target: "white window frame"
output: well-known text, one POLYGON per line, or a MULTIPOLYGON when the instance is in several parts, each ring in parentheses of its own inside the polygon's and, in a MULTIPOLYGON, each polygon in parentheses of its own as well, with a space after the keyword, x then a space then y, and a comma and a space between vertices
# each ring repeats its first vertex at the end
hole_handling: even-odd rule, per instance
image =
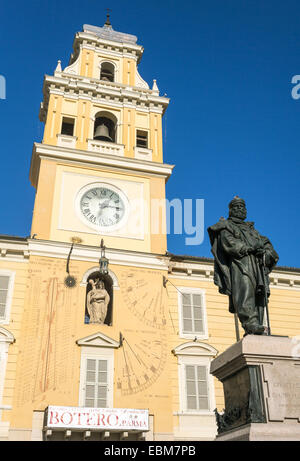
POLYGON ((209 339, 208 332, 207 320, 206 309, 206 305, 205 290, 200 288, 194 287, 177 287, 178 291, 178 303, 179 333, 179 337, 187 339, 195 339, 195 337, 198 339, 209 339), (201 305, 203 317, 202 321, 203 321, 203 333, 190 332, 192 333, 185 333, 183 330, 183 294, 199 294, 201 297, 201 305))
POLYGON ((13 290, 15 277, 15 273, 14 271, 6 270, 2 270, 1 268, 0 272, 0 276, 8 276, 9 278, 8 288, 6 301, 5 314, 4 318, 0 318, 0 325, 5 325, 9 324, 10 318, 11 307, 13 294, 13 290))
MULTIPOLYGON (((15 339, 12 333, 0 326, 0 421, 1 423, 2 410, 7 408, 3 404, 3 397, 4 385, 6 373, 7 360, 8 356, 9 346, 15 342, 15 339)), ((1 426, 0 429, 1 431, 1 426)))
POLYGON ((209 345, 204 343, 198 343, 192 342, 190 343, 186 343, 176 348, 173 352, 178 358, 178 374, 179 396, 179 412, 176 414, 197 415, 213 415, 216 407, 214 384, 214 379, 210 372, 210 363, 217 353, 216 349, 209 345), (202 410, 195 409, 195 410, 187 408, 187 397, 186 374, 185 369, 186 365, 201 366, 205 366, 207 370, 208 400, 208 409, 202 410))
POLYGON ((119 347, 119 343, 112 339, 101 333, 95 333, 95 334, 77 341, 76 342, 81 348, 80 380, 79 387, 79 407, 85 407, 86 374, 87 368, 87 359, 106 360, 107 362, 107 404, 106 408, 113 408, 114 380, 114 350, 119 347))

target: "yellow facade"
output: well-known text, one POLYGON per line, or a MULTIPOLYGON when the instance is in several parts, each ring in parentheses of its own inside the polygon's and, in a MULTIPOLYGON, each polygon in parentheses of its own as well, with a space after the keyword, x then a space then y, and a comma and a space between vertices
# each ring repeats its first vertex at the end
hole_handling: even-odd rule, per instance
MULTIPOLYGON (((210 360, 236 341, 233 316, 228 312, 228 298, 219 294, 213 282, 213 260, 204 258, 177 257, 166 253, 165 208, 153 209, 150 204, 165 201, 165 183, 172 172, 172 166, 163 164, 161 120, 169 100, 159 96, 155 86, 151 91, 138 74, 137 65, 143 50, 129 36, 128 48, 113 35, 109 41, 101 28, 87 28, 75 37, 73 58, 65 71, 57 67, 54 77, 45 78, 44 95, 40 118, 45 122, 43 143, 34 145, 29 178, 36 189, 31 238, 0 238, 1 247, 0 276, 10 274, 12 285, 9 311, 0 325, 0 345, 4 357, 0 377, 0 440, 40 440, 48 438, 43 419, 47 406, 83 407, 86 384, 82 367, 86 357, 100 357, 111 366, 107 397, 108 408, 149 409, 151 425, 145 436, 147 440, 213 440, 216 434, 214 408, 223 409, 224 401, 221 383, 207 375, 209 409, 190 412, 186 405, 186 388, 182 373, 187 364, 209 368, 210 360), (91 184, 105 184, 123 192, 131 205, 128 209, 129 222, 134 223, 134 230, 126 225, 108 232, 98 230, 80 215, 80 192, 91 184), (109 324, 86 323, 86 299, 89 276, 99 270, 100 238, 104 238, 113 288, 112 318, 109 324), (182 292, 201 295, 203 331, 199 334, 187 334, 182 330, 182 292), (111 114, 113 120, 117 120, 116 138, 114 144, 93 139, 95 118, 98 112, 111 114), (99 75, 101 63, 108 61, 115 67, 115 81, 101 81, 99 75), (74 134, 62 136, 62 117, 74 119, 74 134), (147 133, 148 145, 139 152, 137 144, 137 129, 147 133), (75 288, 66 287, 65 280, 68 271, 76 280, 75 288), (158 226, 159 232, 152 231, 153 220, 158 226), (72 242, 72 253, 67 267, 72 242)), ((271 276, 270 316, 273 335, 299 336, 300 274, 298 269, 277 268, 271 276)), ((121 434, 112 432, 109 437, 118 441, 121 434)))

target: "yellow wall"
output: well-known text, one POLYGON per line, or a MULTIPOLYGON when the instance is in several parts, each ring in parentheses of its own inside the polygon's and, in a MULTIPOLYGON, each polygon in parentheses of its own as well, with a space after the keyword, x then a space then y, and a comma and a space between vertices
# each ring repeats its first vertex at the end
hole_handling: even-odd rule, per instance
MULTIPOLYGON (((189 341, 184 339, 180 339, 178 335, 179 330, 178 307, 178 292, 174 286, 179 287, 197 287, 205 290, 207 320, 209 337, 201 341, 209 344, 218 350, 219 354, 223 352, 236 341, 234 317, 228 310, 228 297, 224 295, 219 294, 218 289, 212 282, 206 281, 189 281, 186 279, 178 279, 171 277, 172 286, 169 282, 167 285, 169 304, 169 312, 173 322, 174 328, 170 328, 170 342, 173 349, 180 344, 189 341)), ((291 337, 299 335, 300 329, 300 311, 300 291, 275 288, 271 288, 271 293, 269 309, 272 335, 283 335, 291 337)), ((177 366, 177 361, 173 361, 171 371, 172 386, 174 398, 173 401, 173 412, 178 411, 179 405, 178 373, 177 366)), ((214 377, 216 405, 219 411, 223 411, 224 406, 223 385, 214 377)), ((244 336, 244 331, 239 324, 240 339, 244 336)), ((174 417, 175 420, 174 425, 179 424, 175 422, 178 417, 174 417)))
POLYGON ((45 124, 45 128, 44 132, 43 143, 51 145, 57 145, 57 134, 61 132, 61 112, 63 97, 61 96, 50 94, 46 121, 45 124))
POLYGON ((39 239, 70 242, 73 236, 80 236, 84 245, 99 246, 99 231, 90 228, 82 223, 75 209, 75 198, 78 191, 86 184, 103 181, 120 186, 129 199, 131 212, 126 226, 117 232, 105 235, 106 246, 110 248, 116 248, 165 254, 166 249, 165 218, 165 205, 163 205, 159 226, 157 234, 151 234, 151 207, 152 199, 161 200, 165 199, 165 184, 164 179, 157 178, 150 176, 121 172, 112 172, 95 168, 69 166, 43 159, 42 158, 32 223, 31 235, 36 234, 39 239), (136 230, 133 225, 135 219, 139 222, 144 222, 144 232, 140 234, 135 234, 136 230), (71 187, 64 186, 64 174, 74 175, 71 187), (133 201, 138 198, 142 199, 143 211, 139 204, 133 201), (135 195, 135 191, 138 186, 141 190, 141 196, 135 195))
MULTIPOLYGON (((120 331, 125 338, 124 346, 115 350, 114 408, 149 408, 150 412, 155 414, 155 431, 172 432, 172 396, 169 390, 170 360, 172 356, 168 348, 167 333, 170 326, 167 314, 167 299, 162 284, 163 272, 147 269, 111 266, 119 281, 121 288, 114 291, 113 326, 84 324, 85 298, 86 288, 78 283, 75 288, 69 289, 64 286, 65 268, 65 260, 43 257, 30 257, 28 289, 19 345, 21 353, 19 357, 13 406, 13 410, 5 413, 5 420, 10 420, 12 428, 31 428, 33 410, 43 410, 49 405, 79 406, 80 348, 75 341, 100 331, 118 342, 120 331), (140 296, 144 295, 144 303, 148 304, 145 298, 155 293, 154 303, 149 311, 144 314, 139 309, 145 305, 141 302, 140 296), (139 354, 143 362, 150 366, 144 369, 136 359, 135 354, 139 354), (129 288, 143 283, 148 285, 137 289, 138 294, 129 288), (130 366, 130 387, 126 374, 126 363, 130 366), (143 390, 137 393, 136 388, 140 383, 143 390), (147 373, 149 380, 143 376, 147 373), (124 351, 127 357, 125 362, 124 351)), ((79 283, 84 273, 94 265, 86 262, 71 261, 71 272, 79 283)))
MULTIPOLYGON (((17 270, 10 324, 7 328, 16 336, 16 344, 10 345, 3 404, 13 405, 12 411, 4 411, 2 420, 10 422, 12 428, 31 428, 33 410, 43 410, 49 405, 79 406, 80 348, 75 342, 94 333, 101 332, 118 342, 121 333, 125 339, 122 347, 114 350, 114 408, 149 408, 150 413, 154 415, 155 433, 172 433, 174 427, 178 426, 178 416, 172 414, 180 411, 177 358, 170 351, 189 340, 179 336, 178 293, 175 287, 196 287, 205 290, 206 309, 209 337, 200 341, 211 345, 221 353, 236 340, 233 315, 228 312, 228 297, 219 294, 212 281, 189 280, 168 275, 166 271, 125 266, 109 265, 117 278, 120 288, 114 290, 113 325, 84 324, 86 286, 80 284, 84 273, 96 265, 88 262, 71 260, 70 273, 77 278, 77 286, 72 289, 65 288, 66 260, 32 255, 29 263, 6 263, 4 268, 17 270), (163 287, 162 278, 164 274, 172 282, 163 287), (128 367, 131 373, 128 380, 128 367)), ((270 313, 272 333, 294 336, 300 332, 300 317, 297 313, 300 305, 300 290, 271 288, 270 313)), ((216 403, 219 412, 224 408, 222 385, 214 379, 216 403)), ((240 327, 241 338, 244 333, 240 327)))
MULTIPOLYGON (((156 162, 163 162, 162 141, 162 122, 161 115, 151 111, 147 112, 142 112, 133 107, 131 108, 123 107, 120 109, 104 102, 98 103, 93 103, 85 98, 82 98, 80 94, 74 99, 69 97, 50 93, 44 133, 43 143, 56 146, 58 142, 57 134, 58 136, 61 132, 62 117, 75 118, 75 127, 74 134, 77 138, 76 143, 76 149, 84 150, 88 149, 87 139, 93 139, 94 121, 95 114, 100 111, 107 111, 117 116, 118 122, 118 139, 117 143, 124 144, 125 148, 125 157, 134 158, 134 148, 136 144, 136 129, 145 129, 149 134, 149 148, 153 151, 152 160, 156 162)), ((134 87, 137 69, 136 60, 128 58, 118 58, 113 55, 109 56, 95 51, 83 48, 78 58, 79 62, 79 75, 86 78, 99 79, 100 65, 103 60, 107 60, 112 62, 117 66, 116 79, 116 83, 120 83, 128 86, 134 87)))
POLYGON ((54 162, 42 159, 40 167, 40 171, 35 200, 31 231, 31 235, 37 234, 37 238, 49 240, 52 218, 54 189, 56 177, 56 165, 54 162))
POLYGON ((140 129, 148 132, 149 142, 148 148, 152 150, 152 160, 155 162, 163 162, 162 143, 162 120, 160 114, 148 113, 142 113, 133 108, 117 109, 105 104, 101 104, 97 103, 93 104, 89 101, 79 99, 77 100, 62 99, 62 97, 50 95, 50 100, 46 124, 45 127, 43 143, 56 146, 58 142, 57 135, 61 133, 62 117, 67 117, 74 118, 75 122, 74 134, 77 138, 76 143, 76 149, 87 150, 88 146, 87 139, 93 139, 94 122, 94 118, 97 113, 101 111, 107 111, 116 116, 118 120, 117 138, 117 143, 125 145, 125 157, 134 158, 134 148, 136 144, 136 130, 140 129))
MULTIPOLYGON (((15 272, 15 275, 12 300, 10 312, 9 323, 7 324, 0 324, 0 326, 9 331, 15 337, 15 342, 9 345, 9 351, 6 369, 2 405, 12 405, 15 386, 16 371, 18 358, 21 352, 20 343, 20 339, 22 332, 22 321, 24 313, 24 309, 26 290, 28 286, 28 262, 22 262, 8 261, 4 257, 0 262, 0 269, 7 270, 15 272)), ((7 414, 6 416, 4 411, 2 420, 6 420, 7 414)))

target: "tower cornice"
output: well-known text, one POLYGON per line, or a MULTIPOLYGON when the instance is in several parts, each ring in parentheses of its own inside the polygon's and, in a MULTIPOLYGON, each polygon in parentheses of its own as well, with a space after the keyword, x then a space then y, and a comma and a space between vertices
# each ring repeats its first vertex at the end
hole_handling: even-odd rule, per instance
POLYGON ((136 57, 137 61, 139 62, 143 54, 144 50, 143 46, 128 42, 114 41, 106 38, 100 37, 92 33, 83 31, 85 32, 77 32, 74 39, 73 46, 74 51, 79 50, 80 46, 87 46, 92 47, 95 51, 100 50, 107 50, 111 52, 117 52, 123 54, 125 53, 131 55, 131 57, 136 57))
POLYGON ((162 177, 164 177, 166 182, 171 175, 174 165, 156 162, 117 156, 108 154, 101 154, 89 151, 60 147, 38 143, 34 143, 31 162, 30 173, 30 180, 33 186, 37 187, 41 158, 44 158, 69 164, 84 166, 89 166, 118 171, 129 171, 136 174, 143 174, 162 177))
POLYGON ((120 106, 128 105, 137 109, 155 112, 163 114, 168 106, 170 99, 164 96, 158 96, 155 90, 126 85, 121 83, 113 82, 104 82, 96 79, 67 74, 63 72, 56 72, 55 76, 45 75, 43 89, 44 99, 40 111, 40 120, 44 122, 47 111, 49 98, 50 93, 76 99, 83 98, 88 99, 96 103, 101 102, 109 103, 113 105, 120 106))

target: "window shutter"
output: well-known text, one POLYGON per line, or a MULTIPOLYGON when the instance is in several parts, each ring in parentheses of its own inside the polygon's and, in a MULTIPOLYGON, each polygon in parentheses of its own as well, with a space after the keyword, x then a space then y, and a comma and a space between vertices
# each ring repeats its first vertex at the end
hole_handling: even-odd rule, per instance
POLYGON ((85 406, 90 407, 107 407, 107 393, 108 383, 107 364, 107 360, 87 359, 86 368, 85 398, 85 406))
POLYGON ((200 334, 204 333, 203 317, 202 298, 201 294, 187 293, 182 293, 182 311, 183 333, 196 333, 200 334))
POLYGON ((9 283, 10 277, 8 276, 0 276, 0 319, 5 319, 7 302, 7 298, 9 283))
POLYGON ((191 365, 185 365, 186 387, 186 400, 187 410, 209 410, 208 386, 207 371, 207 366, 191 365))

